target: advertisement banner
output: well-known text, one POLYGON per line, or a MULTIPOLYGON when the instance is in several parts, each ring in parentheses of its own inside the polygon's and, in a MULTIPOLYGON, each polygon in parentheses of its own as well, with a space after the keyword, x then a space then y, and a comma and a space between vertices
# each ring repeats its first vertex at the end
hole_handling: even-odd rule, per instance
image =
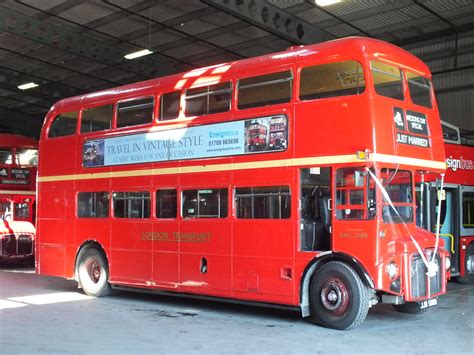
POLYGON ((245 120, 152 132, 126 135, 118 137, 90 140, 86 141, 83 146, 83 167, 89 167, 109 166, 204 158, 220 157, 274 151, 282 151, 287 149, 288 140, 287 118, 283 115, 276 115, 245 120))

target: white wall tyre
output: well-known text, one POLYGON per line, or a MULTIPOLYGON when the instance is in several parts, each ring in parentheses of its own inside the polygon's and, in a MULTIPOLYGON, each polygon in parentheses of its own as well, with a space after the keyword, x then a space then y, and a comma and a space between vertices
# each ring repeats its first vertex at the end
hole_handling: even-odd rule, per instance
POLYGON ((111 291, 111 287, 108 281, 109 276, 108 265, 106 258, 97 248, 88 248, 80 252, 78 263, 78 280, 84 291, 88 295, 96 297, 101 297, 109 295, 111 291))

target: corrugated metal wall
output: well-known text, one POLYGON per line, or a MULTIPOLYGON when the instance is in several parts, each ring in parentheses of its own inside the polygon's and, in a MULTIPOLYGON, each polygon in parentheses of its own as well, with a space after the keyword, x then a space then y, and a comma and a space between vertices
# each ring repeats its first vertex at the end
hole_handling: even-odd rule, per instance
POLYGON ((470 34, 459 38, 457 44, 454 36, 438 43, 417 48, 409 49, 415 54, 428 64, 433 74, 433 79, 439 108, 442 119, 458 126, 462 128, 474 131, 474 34, 470 34))

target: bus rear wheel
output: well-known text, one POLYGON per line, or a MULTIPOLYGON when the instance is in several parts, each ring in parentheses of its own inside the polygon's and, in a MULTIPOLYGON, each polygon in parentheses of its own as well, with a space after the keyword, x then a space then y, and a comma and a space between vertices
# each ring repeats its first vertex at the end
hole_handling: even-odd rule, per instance
POLYGON ((80 253, 78 263, 78 280, 85 293, 90 296, 98 297, 107 296, 111 291, 111 287, 108 281, 109 276, 108 265, 105 257, 97 248, 87 248, 80 253))
POLYGON ((356 327, 362 323, 367 315, 369 307, 369 291, 355 271, 351 267, 344 263, 337 261, 333 261, 325 264, 318 270, 313 278, 311 285, 310 292, 311 307, 314 321, 326 327, 341 330, 348 330, 356 327))
POLYGON ((457 279, 458 282, 465 284, 474 284, 474 244, 471 244, 468 248, 466 252, 464 266, 464 276, 459 276, 457 279))

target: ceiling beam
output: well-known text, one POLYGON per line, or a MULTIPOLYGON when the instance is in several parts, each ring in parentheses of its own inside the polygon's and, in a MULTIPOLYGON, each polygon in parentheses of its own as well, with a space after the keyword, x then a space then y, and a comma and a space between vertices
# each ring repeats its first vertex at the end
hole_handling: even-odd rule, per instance
POLYGON ((108 44, 61 28, 44 21, 41 21, 4 7, 0 6, 0 30, 11 33, 37 43, 39 43, 77 55, 104 64, 116 67, 128 72, 132 72, 147 78, 167 75, 176 72, 176 68, 165 64, 158 64, 154 61, 146 57, 134 60, 128 61, 123 58, 126 51, 114 45, 108 44))
POLYGON ((84 93, 85 91, 75 88, 71 86, 52 82, 47 79, 26 73, 22 73, 2 66, 0 66, 0 85, 5 85, 9 91, 16 92, 19 94, 38 98, 44 100, 52 101, 61 99, 67 97, 78 95, 84 93), (26 90, 18 89, 18 86, 30 82, 34 82, 40 86, 32 89, 26 90))
POLYGON ((460 34, 466 32, 474 31, 474 21, 466 24, 458 26, 452 27, 442 30, 408 38, 398 41, 392 42, 396 45, 403 47, 414 47, 418 46, 422 43, 434 40, 439 43, 441 38, 460 34))
POLYGON ((276 6, 266 1, 260 0, 239 0, 235 1, 221 0, 200 0, 205 4, 221 10, 249 23, 295 44, 306 44, 323 42, 335 38, 332 34, 326 32, 304 20, 283 10, 276 6))

